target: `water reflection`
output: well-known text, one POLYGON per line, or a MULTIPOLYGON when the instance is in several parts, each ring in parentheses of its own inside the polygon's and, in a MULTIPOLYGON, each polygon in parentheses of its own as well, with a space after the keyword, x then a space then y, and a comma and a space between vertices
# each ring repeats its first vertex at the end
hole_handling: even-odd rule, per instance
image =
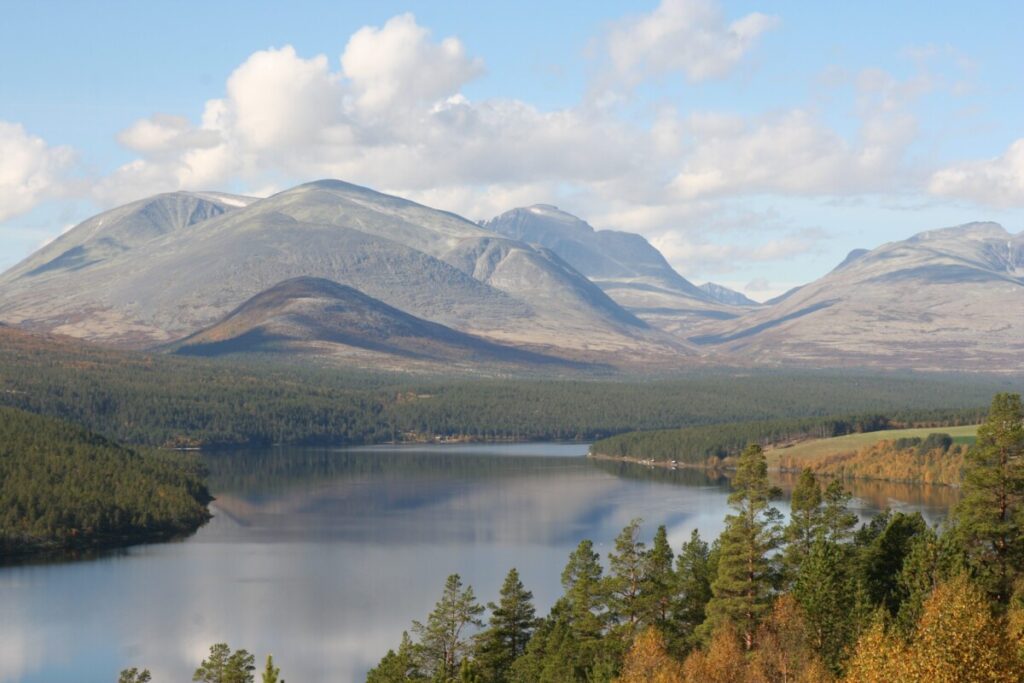
MULTIPOLYGON (((516 565, 543 612, 560 593, 559 574, 569 552, 581 538, 592 538, 603 555, 618 532, 632 517, 644 517, 648 537, 657 524, 666 524, 675 548, 696 528, 708 539, 721 532, 728 488, 727 478, 690 470, 653 469, 581 458, 587 447, 542 444, 526 446, 452 446, 396 449, 240 451, 209 456, 212 489, 217 492, 214 520, 185 542, 139 547, 86 562, 5 567, 0 570, 0 681, 109 683, 125 665, 147 665, 158 683, 188 680, 210 644, 223 640, 261 655, 272 651, 288 680, 358 682, 414 618, 423 618, 432 607, 447 574, 458 571, 484 601, 494 598, 507 569, 516 565)), ((890 504, 924 511, 933 522, 951 502, 952 490, 860 484, 854 487, 865 515, 890 504)))

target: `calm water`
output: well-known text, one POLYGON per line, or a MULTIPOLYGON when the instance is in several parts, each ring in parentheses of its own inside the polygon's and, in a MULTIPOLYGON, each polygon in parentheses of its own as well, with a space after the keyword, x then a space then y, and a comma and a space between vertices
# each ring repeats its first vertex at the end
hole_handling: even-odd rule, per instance
MULTIPOLYGON (((212 643, 223 641, 257 654, 257 664, 271 651, 287 680, 302 683, 359 681, 414 619, 423 619, 434 605, 447 574, 459 572, 483 602, 494 599, 506 570, 515 565, 543 612, 560 594, 559 574, 571 549, 583 538, 592 538, 604 555, 615 536, 632 517, 643 517, 647 536, 664 523, 676 549, 696 527, 707 540, 719 534, 726 511, 727 483, 694 471, 670 471, 586 460, 582 445, 535 444, 346 450, 283 450, 219 454, 210 458, 215 518, 190 539, 176 543, 138 547, 86 561, 0 568, 0 681, 112 683, 121 667, 148 666, 156 683, 186 682, 212 643)), ((955 495, 950 489, 860 484, 852 487, 865 516, 884 506, 922 511, 931 522, 941 518, 955 495)))

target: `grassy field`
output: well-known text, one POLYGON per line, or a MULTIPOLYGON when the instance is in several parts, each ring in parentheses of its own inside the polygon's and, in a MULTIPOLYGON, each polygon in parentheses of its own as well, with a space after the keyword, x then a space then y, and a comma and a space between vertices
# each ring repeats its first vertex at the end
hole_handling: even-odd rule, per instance
POLYGON ((826 439, 811 440, 787 447, 768 449, 766 453, 769 467, 776 467, 782 457, 804 460, 809 464, 835 454, 852 452, 885 441, 911 437, 925 438, 932 433, 946 433, 953 437, 956 444, 973 444, 978 425, 967 426, 918 428, 859 433, 826 439))

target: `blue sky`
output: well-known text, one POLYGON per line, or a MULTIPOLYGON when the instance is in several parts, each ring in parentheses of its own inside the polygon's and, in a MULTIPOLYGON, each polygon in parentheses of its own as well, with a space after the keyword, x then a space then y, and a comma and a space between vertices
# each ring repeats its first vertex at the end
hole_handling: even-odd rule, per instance
POLYGON ((0 3, 0 269, 12 265, 69 226, 105 208, 153 193, 181 189, 219 189, 262 195, 318 177, 339 177, 479 219, 536 201, 558 204, 597 226, 642 232, 690 279, 724 282, 760 299, 827 272, 852 248, 870 247, 923 230, 980 219, 997 220, 1013 233, 1024 227, 1024 44, 1014 32, 1024 21, 1019 3, 836 3, 663 0, 659 2, 523 2, 474 5, 464 2, 0 3))

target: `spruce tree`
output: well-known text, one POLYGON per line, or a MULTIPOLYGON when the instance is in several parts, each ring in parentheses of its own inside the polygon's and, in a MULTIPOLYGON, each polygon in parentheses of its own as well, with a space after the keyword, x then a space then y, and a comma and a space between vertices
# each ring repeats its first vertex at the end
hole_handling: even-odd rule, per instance
POLYGON ((740 456, 732 483, 733 492, 728 499, 736 514, 726 516, 726 527, 722 534, 717 574, 712 586, 713 596, 707 607, 709 625, 712 629, 726 622, 734 624, 748 652, 753 648, 756 628, 761 616, 769 609, 776 575, 769 554, 779 546, 782 536, 781 513, 769 504, 775 492, 768 482, 766 461, 762 448, 752 444, 740 456))
POLYGON ((463 588, 461 579, 458 574, 452 574, 447 578, 442 596, 429 616, 426 623, 413 622, 413 631, 419 638, 416 648, 418 662, 424 674, 444 681, 456 677, 462 659, 469 650, 471 644, 465 631, 470 627, 483 625, 479 616, 485 609, 476 602, 472 587, 463 588))
POLYGON ((1011 594, 1013 583, 1024 568, 1024 449, 1024 415, 1019 394, 1001 393, 994 396, 986 422, 979 427, 976 442, 967 454, 962 483, 962 498, 955 511, 955 523, 960 541, 967 554, 970 566, 981 586, 999 603, 1006 604, 1011 594))
POLYGON ((668 631, 670 639, 676 647, 691 646, 695 644, 694 631, 706 619, 706 607, 712 596, 711 584, 713 580, 709 546, 701 538, 698 531, 694 529, 688 542, 684 543, 676 563, 676 583, 672 606, 672 617, 668 631))
POLYGON ((787 581, 794 581, 800 567, 809 554, 816 538, 822 530, 823 514, 821 507, 823 499, 821 489, 812 470, 806 467, 801 473, 792 494, 790 520, 785 531, 786 546, 783 557, 784 568, 787 581))
POLYGON ((793 595, 803 610, 809 640, 826 664, 834 671, 839 670, 846 649, 851 645, 859 629, 855 611, 857 596, 855 578, 849 570, 851 553, 848 547, 833 542, 823 535, 819 535, 813 544, 809 553, 799 568, 793 589, 793 595))
POLYGON ((266 660, 265 667, 263 671, 261 683, 284 683, 283 679, 279 679, 280 669, 274 666, 273 657, 268 654, 266 660))
POLYGON ((488 608, 491 612, 488 628, 477 637, 476 656, 478 667, 491 683, 503 683, 508 680, 509 672, 514 661, 523 654, 537 624, 532 592, 525 590, 517 571, 514 567, 508 573, 502 585, 498 604, 489 603, 488 608))

